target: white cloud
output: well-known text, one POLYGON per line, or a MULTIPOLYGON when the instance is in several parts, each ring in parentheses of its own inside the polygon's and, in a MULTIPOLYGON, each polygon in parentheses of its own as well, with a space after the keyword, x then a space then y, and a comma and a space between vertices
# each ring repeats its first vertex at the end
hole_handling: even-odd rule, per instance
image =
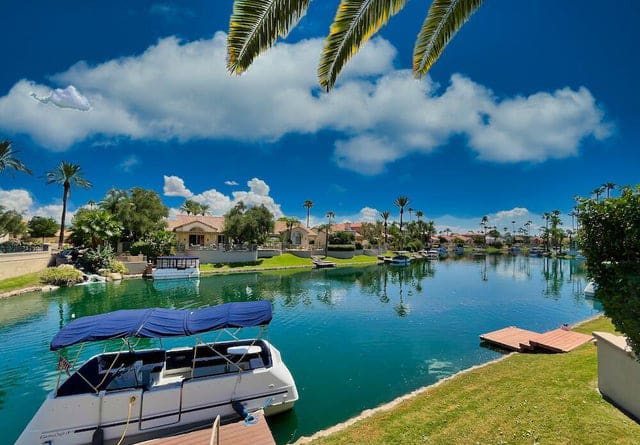
POLYGON ((169 177, 165 176, 165 195, 170 196, 184 196, 182 195, 167 195, 167 179, 171 178, 170 183, 173 186, 179 185, 180 190, 188 192, 191 199, 199 203, 208 205, 210 213, 217 215, 221 215, 225 213, 241 201, 248 207, 264 205, 277 218, 283 215, 280 204, 276 203, 274 199, 269 194, 271 189, 266 182, 258 178, 253 178, 247 182, 248 190, 242 191, 233 191, 231 197, 215 189, 210 189, 198 194, 192 194, 186 187, 182 178, 175 176, 169 177))
POLYGON ((41 97, 34 92, 31 93, 31 97, 42 104, 46 104, 50 103, 58 108, 82 111, 89 111, 91 108, 91 104, 88 99, 79 92, 73 85, 70 85, 63 89, 58 88, 51 91, 47 96, 41 97))
POLYGON ((309 39, 292 44, 280 43, 257 60, 246 74, 238 78, 228 75, 225 67, 226 35, 220 31, 212 38, 183 43, 174 37, 165 38, 138 55, 116 59, 94 66, 81 62, 52 77, 53 82, 62 85, 76 85, 93 108, 85 113, 70 113, 29 99, 31 90, 40 96, 48 95, 50 88, 25 80, 18 81, 0 101, 0 129, 12 133, 26 133, 45 146, 61 150, 85 139, 122 137, 154 140, 229 139, 243 141, 274 141, 289 133, 313 133, 330 129, 338 134, 333 157, 339 166, 364 174, 378 174, 391 162, 413 154, 425 154, 446 143, 451 136, 463 135, 472 151, 481 159, 496 162, 536 162, 576 155, 581 142, 586 138, 604 139, 611 130, 591 93, 585 88, 562 88, 552 92, 539 92, 526 96, 499 98, 489 89, 461 75, 453 75, 444 90, 430 80, 416 81, 408 70, 395 70, 392 63, 397 50, 381 37, 369 42, 347 67, 336 88, 331 94, 320 94, 315 75, 317 56, 322 47, 322 39, 309 39))
POLYGON ((119 164, 120 169, 121 169, 125 172, 131 172, 134 167, 138 165, 140 161, 138 157, 134 155, 131 155, 127 157, 119 164))
POLYGON ((374 222, 380 219, 380 213, 377 209, 370 207, 365 207, 360 210, 359 215, 358 222, 374 222))
POLYGON ((25 214, 30 209, 33 204, 33 199, 28 191, 23 189, 18 189, 6 190, 0 189, 0 206, 6 210, 14 210, 21 214, 25 214))
MULTIPOLYGON (((16 189, 6 190, 0 189, 0 205, 6 210, 14 210, 23 215, 24 219, 30 219, 34 216, 41 216, 54 218, 59 223, 62 212, 62 204, 52 204, 42 205, 38 204, 30 192, 24 189, 16 189)), ((68 203, 66 221, 70 222, 75 212, 71 203, 68 203)))
POLYGON ((166 196, 170 196, 190 198, 194 195, 190 190, 185 187, 184 180, 177 176, 166 176, 165 174, 164 179, 163 194, 166 196))
POLYGON ((224 182, 225 185, 232 186, 236 186, 240 185, 234 180, 228 180, 224 182))

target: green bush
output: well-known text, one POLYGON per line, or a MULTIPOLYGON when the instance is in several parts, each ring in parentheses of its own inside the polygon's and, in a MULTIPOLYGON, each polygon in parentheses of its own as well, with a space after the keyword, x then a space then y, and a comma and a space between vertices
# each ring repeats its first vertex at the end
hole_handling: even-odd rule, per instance
POLYGON ((598 286, 596 293, 606 313, 618 330, 626 335, 630 345, 640 360, 640 185, 635 188, 624 187, 621 196, 608 198, 603 200, 585 199, 580 201, 578 218, 580 222, 579 237, 582 250, 586 258, 588 275, 598 286))
POLYGON ((329 244, 341 245, 345 245, 350 243, 355 240, 355 232, 339 231, 340 232, 331 233, 329 239, 330 240, 329 244))
POLYGON ((40 279, 44 283, 59 286, 70 286, 83 281, 83 273, 70 265, 61 265, 61 266, 46 269, 42 274, 40 279))
POLYGON ((117 260, 113 260, 110 265, 110 268, 111 272, 117 273, 124 274, 128 273, 127 269, 123 263, 117 260))
POLYGON ((356 247, 352 244, 329 244, 328 246, 328 250, 331 251, 338 251, 343 252, 354 251, 356 247))
POLYGON ((363 248, 363 244, 360 242, 355 242, 355 249, 358 250, 362 250, 363 248))
POLYGON ((114 259, 114 252, 110 245, 107 244, 106 246, 95 249, 88 249, 79 260, 80 265, 87 271, 91 273, 96 273, 101 269, 111 269, 111 264, 114 259))

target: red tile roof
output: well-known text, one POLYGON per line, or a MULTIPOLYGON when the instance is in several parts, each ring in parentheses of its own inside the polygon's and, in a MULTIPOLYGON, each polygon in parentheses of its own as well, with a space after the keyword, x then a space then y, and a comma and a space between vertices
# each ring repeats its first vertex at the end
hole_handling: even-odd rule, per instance
POLYGON ((176 215, 176 219, 167 221, 168 225, 167 229, 170 231, 174 231, 175 229, 194 222, 198 222, 212 228, 217 231, 222 231, 224 227, 224 217, 220 216, 213 216, 205 215, 207 216, 197 215, 186 215, 180 214, 176 215))

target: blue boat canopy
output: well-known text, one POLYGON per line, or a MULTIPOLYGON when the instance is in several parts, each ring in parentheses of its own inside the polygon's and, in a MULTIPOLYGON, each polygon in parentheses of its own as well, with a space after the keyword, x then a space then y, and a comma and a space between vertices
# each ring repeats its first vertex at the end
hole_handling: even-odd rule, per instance
POLYGON ((227 328, 238 328, 262 326, 269 324, 272 318, 272 307, 269 301, 264 300, 255 302, 244 302, 228 303, 216 306, 191 310, 178 310, 159 308, 128 310, 121 310, 98 315, 82 317, 69 323, 61 329, 51 341, 49 348, 53 351, 79 343, 119 338, 156 338, 180 336, 187 336, 227 328))

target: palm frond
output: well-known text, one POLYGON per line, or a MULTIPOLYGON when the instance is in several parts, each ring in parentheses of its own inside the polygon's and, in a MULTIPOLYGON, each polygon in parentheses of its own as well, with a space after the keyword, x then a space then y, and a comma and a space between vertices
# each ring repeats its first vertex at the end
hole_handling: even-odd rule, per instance
POLYGON ((413 59, 413 72, 416 77, 423 77, 437 60, 446 46, 457 32, 477 9, 482 5, 483 0, 433 0, 415 44, 413 59))
POLYGON ((296 25, 300 18, 304 16, 311 0, 235 0, 232 14, 230 20, 227 44, 227 68, 231 73, 242 74, 259 54, 273 45, 278 37, 284 37, 296 25))
POLYGON ((327 91, 332 88, 342 68, 358 51, 365 42, 387 23, 389 19, 405 6, 407 0, 342 0, 338 8, 325 43, 318 69, 318 75, 320 83, 327 91))

